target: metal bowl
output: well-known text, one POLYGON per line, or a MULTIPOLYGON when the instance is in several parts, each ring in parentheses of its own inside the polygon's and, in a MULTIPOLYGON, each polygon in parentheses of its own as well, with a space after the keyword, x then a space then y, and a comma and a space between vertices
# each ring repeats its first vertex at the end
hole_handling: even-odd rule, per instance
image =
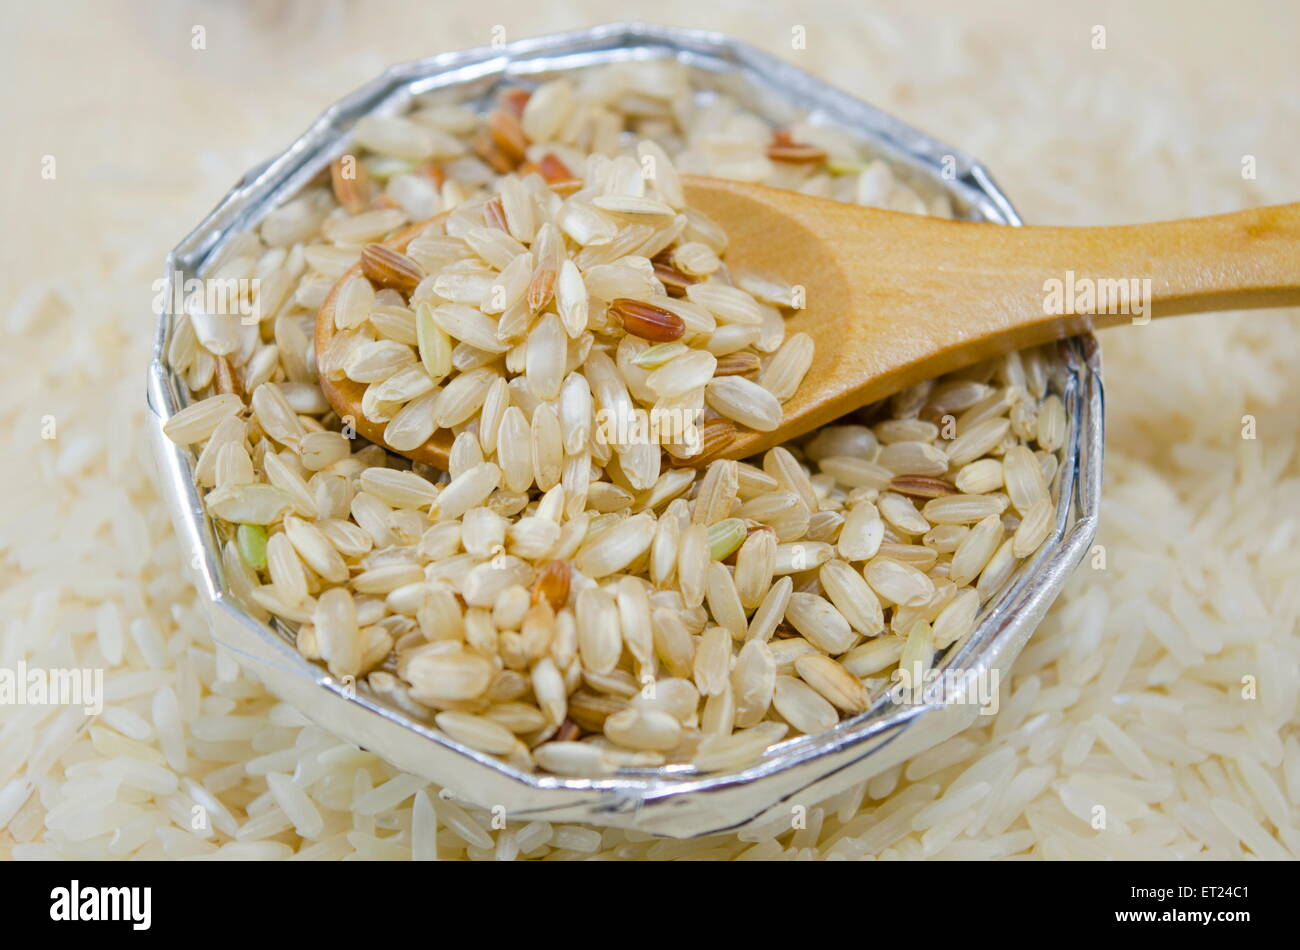
MULTIPOLYGON (((193 478, 194 455, 163 437, 162 424, 188 402, 187 390, 165 361, 172 317, 160 318, 147 382, 150 426, 162 484, 216 640, 259 675, 271 691, 329 730, 444 788, 446 794, 475 807, 503 808, 510 817, 633 827, 664 836, 689 837, 779 819, 798 803, 809 807, 938 743, 970 725, 980 710, 976 704, 931 692, 906 705, 881 694, 870 709, 824 733, 787 740, 740 772, 700 774, 688 765, 624 771, 602 779, 579 779, 527 773, 456 743, 364 689, 350 689, 298 654, 286 629, 254 620, 232 597, 223 575, 219 546, 193 478)), ((347 148, 350 126, 366 113, 402 111, 415 94, 453 88, 470 104, 485 103, 502 82, 525 83, 591 65, 629 59, 677 58, 701 87, 724 90, 777 124, 799 114, 850 132, 887 160, 924 196, 946 192, 960 216, 1011 225, 1022 223, 1010 203, 977 161, 774 57, 719 34, 635 24, 617 24, 494 47, 446 54, 397 66, 326 110, 288 150, 248 172, 208 217, 175 248, 165 263, 168 300, 176 280, 202 275, 227 243, 297 192, 347 148)), ((1098 346, 1090 334, 1059 343, 1049 386, 1066 404, 1069 432, 1056 480, 1057 519, 1052 536, 983 610, 975 629, 936 661, 936 671, 996 678, 1012 663, 1092 542, 1097 524, 1103 449, 1103 403, 1098 346)))

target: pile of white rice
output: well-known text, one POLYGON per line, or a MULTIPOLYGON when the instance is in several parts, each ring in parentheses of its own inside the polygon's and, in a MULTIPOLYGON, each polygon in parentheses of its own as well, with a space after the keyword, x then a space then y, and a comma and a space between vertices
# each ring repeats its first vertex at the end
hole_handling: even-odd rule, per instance
MULTIPOLYGON (((1296 728, 1300 601, 1300 473, 1296 429, 1300 324, 1294 313, 1208 316, 1106 334, 1109 430, 1104 521, 1096 548, 1005 682, 999 715, 839 798, 809 808, 806 824, 677 842, 614 830, 517 822, 500 829, 439 798, 437 789, 310 725, 213 648, 183 568, 186 560, 151 482, 141 382, 153 325, 146 304, 164 251, 254 156, 284 140, 283 115, 240 116, 236 131, 261 148, 172 155, 167 175, 133 176, 113 163, 150 160, 142 142, 95 173, 54 145, 60 177, 15 202, 39 239, 62 240, 60 265, 0 294, 0 316, 13 344, 0 352, 0 433, 25 467, 5 466, 0 668, 105 667, 106 709, 92 721, 77 708, 14 706, 0 710, 0 855, 18 858, 187 856, 343 858, 790 857, 1272 857, 1300 856, 1300 740, 1296 728), (83 228, 49 228, 52 208, 82 211, 83 228), (201 190, 182 215, 172 191, 201 190), (192 828, 195 804, 207 817, 206 828, 192 828)), ((1068 69, 1053 51, 993 67, 961 27, 907 22, 865 25, 853 51, 828 37, 820 53, 784 53, 849 85, 866 46, 876 79, 856 89, 987 157, 1023 210, 1064 221, 1136 220, 1288 199, 1300 162, 1284 131, 1300 122, 1300 104, 1228 85, 1194 112, 1176 113, 1161 88, 1133 82, 1141 66, 1115 55, 1087 76, 1088 103, 1066 102, 1105 132, 1098 145, 1072 146, 1045 119, 1046 92, 1068 69), (949 99, 987 70, 1000 122, 980 123, 949 99), (1260 156, 1260 179, 1242 183, 1238 159, 1246 152, 1260 156)), ((78 116, 80 142, 110 142, 122 105, 90 102, 78 116)), ((66 56, 116 46, 112 29, 70 31, 66 56)), ((129 64, 125 81, 148 85, 149 65, 129 64)), ((812 49, 831 29, 805 17, 812 49)), ((347 79, 362 79, 374 64, 358 56, 347 79)), ((444 42, 467 46, 483 38, 468 29, 444 42)), ((324 100, 304 91, 303 120, 324 100)))

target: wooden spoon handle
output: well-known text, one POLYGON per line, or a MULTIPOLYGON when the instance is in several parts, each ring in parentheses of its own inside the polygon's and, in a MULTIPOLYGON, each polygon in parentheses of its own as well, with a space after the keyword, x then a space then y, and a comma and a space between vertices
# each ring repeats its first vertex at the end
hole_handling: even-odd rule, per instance
POLYGON ((979 227, 978 244, 962 247, 967 260, 995 263, 999 259, 1023 276, 1026 290, 1036 289, 1041 310, 1093 315, 1100 326, 1141 317, 1155 317, 1210 311, 1300 305, 1300 207, 1299 203, 1259 208, 1210 217, 1125 226, 1074 228, 1032 226, 1015 229, 979 227))
MULTIPOLYGON (((1028 347, 1088 329, 1098 329, 1125 323, 1143 324, 1156 317, 1212 311, 1300 305, 1300 203, 1195 219, 1116 227, 1003 227, 997 225, 941 222, 933 266, 948 279, 925 286, 932 295, 930 332, 953 348, 941 357, 947 368, 1014 348, 1028 347)), ((857 287, 864 294, 875 273, 857 287)), ((928 278, 914 273, 918 286, 928 278)))
POLYGON ((1031 345, 1080 330, 1173 315, 1210 311, 1300 305, 1300 207, 1299 203, 1259 208, 1211 217, 1125 226, 1075 228, 1030 226, 1011 228, 991 224, 941 221, 913 216, 890 215, 891 249, 881 248, 879 222, 859 219, 853 234, 839 233, 833 247, 858 299, 869 301, 887 287, 893 293, 921 292, 932 297, 934 318, 949 325, 947 331, 935 338, 972 341, 988 335, 1002 347, 1031 345), (927 273, 918 273, 915 248, 925 246, 929 245, 927 273), (869 272, 853 268, 854 259, 873 261, 869 272), (892 271, 896 276, 882 283, 882 271, 892 271))

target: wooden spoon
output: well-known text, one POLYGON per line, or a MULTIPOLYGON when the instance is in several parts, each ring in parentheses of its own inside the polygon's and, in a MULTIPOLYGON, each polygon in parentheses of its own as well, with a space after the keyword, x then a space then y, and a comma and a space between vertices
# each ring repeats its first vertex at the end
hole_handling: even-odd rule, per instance
MULTIPOLYGON (((741 459, 808 431, 913 384, 1002 353, 1098 328, 1181 313, 1300 305, 1300 203, 1260 208, 1211 217, 1118 227, 1009 227, 872 209, 764 186, 685 176, 687 202, 721 224, 730 241, 724 257, 729 269, 782 279, 804 289, 805 305, 787 320, 787 334, 806 331, 815 341, 814 361, 800 388, 783 406, 783 423, 773 432, 742 431, 721 455, 741 459), (1134 291, 1125 313, 1107 312, 1108 292, 1120 282, 1134 291)), ((340 413, 353 415, 362 434, 382 444, 382 428, 368 423, 360 413, 361 385, 323 380, 325 394, 340 413)), ((409 456, 445 468, 451 433, 443 430, 409 456)), ((318 315, 315 352, 322 353, 332 335, 335 286, 318 315)), ((397 235, 390 243, 401 249, 426 221, 397 235)))

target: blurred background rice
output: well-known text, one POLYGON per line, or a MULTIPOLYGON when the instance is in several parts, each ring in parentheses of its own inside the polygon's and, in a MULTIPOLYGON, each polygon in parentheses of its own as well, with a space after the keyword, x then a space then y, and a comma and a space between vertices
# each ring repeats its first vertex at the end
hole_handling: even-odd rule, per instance
MULTIPOLYGON (((21 5, 10 10, 0 41, 5 222, 0 231, 0 440, 0 666, 106 667, 107 708, 91 722, 77 708, 0 706, 0 856, 493 857, 1154 857, 1300 856, 1300 737, 1296 728, 1300 649, 1299 315, 1295 310, 1187 318, 1104 334, 1109 427, 1104 518, 1099 544, 1005 681, 1000 715, 809 813, 808 827, 759 829, 689 842, 538 822, 495 831, 437 795, 437 790, 308 724, 212 648, 160 499, 143 433, 143 382, 154 322, 149 302, 166 253, 252 164, 282 149, 327 105, 394 62, 486 43, 637 17, 645 7, 624 2, 520 3, 105 1, 21 5), (210 828, 190 830, 192 805, 207 809, 210 828)), ((1300 199, 1300 92, 1293 46, 1300 9, 1283 2, 1092 4, 826 3, 710 4, 663 0, 652 11, 662 23, 725 31, 785 58, 982 158, 1029 223, 1133 223, 1300 199), (794 28, 804 28, 806 49, 791 48, 794 28)))

